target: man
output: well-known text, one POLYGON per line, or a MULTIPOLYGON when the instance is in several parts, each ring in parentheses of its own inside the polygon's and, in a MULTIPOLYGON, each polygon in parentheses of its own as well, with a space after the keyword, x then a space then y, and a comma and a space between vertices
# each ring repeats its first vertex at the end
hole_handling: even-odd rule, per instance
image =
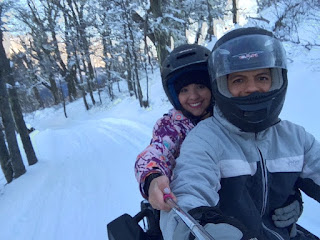
MULTIPOLYGON (((212 81, 212 90, 216 103, 213 116, 201 122, 189 133, 182 146, 180 156, 177 160, 171 188, 178 200, 179 205, 196 218, 215 239, 249 239, 255 237, 259 239, 315 239, 302 233, 292 232, 292 228, 282 228, 274 224, 275 210, 285 204, 299 188, 315 200, 320 201, 320 145, 311 134, 307 133, 304 128, 288 121, 281 121, 279 117, 285 98, 288 82, 287 77, 286 56, 282 44, 268 31, 258 28, 244 28, 232 31, 223 36, 214 46, 209 62, 209 71, 212 81)), ((186 226, 172 212, 161 212, 161 228, 165 239, 189 239, 189 232, 186 226)))

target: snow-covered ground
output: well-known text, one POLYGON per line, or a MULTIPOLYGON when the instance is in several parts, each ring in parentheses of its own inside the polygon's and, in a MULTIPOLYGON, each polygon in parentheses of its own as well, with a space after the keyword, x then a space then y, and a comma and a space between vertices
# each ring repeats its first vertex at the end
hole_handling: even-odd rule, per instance
MULTIPOLYGON (((9 184, 4 185, 5 181, 1 171, 0 176, 0 239, 7 240, 37 240, 107 239, 106 224, 124 213, 135 214, 139 211, 141 198, 133 169, 136 156, 146 147, 150 140, 153 124, 170 106, 165 98, 159 78, 156 78, 150 94, 157 97, 151 101, 150 109, 140 109, 138 101, 134 98, 120 98, 111 103, 107 98, 102 99, 105 103, 86 112, 82 100, 67 105, 68 120, 64 117, 62 109, 46 109, 27 116, 26 121, 37 130, 30 134, 39 162, 32 166, 27 166, 27 173, 9 184)), ((158 70, 155 75, 159 76, 158 70)))
MULTIPOLYGON (((26 116, 25 120, 37 130, 30 134, 39 162, 32 166, 28 166, 24 156, 24 160, 27 167, 27 173, 6 186, 2 173, 0 173, 0 240, 102 240, 107 239, 106 224, 124 213, 135 214, 139 211, 141 198, 134 175, 133 168, 136 156, 141 151, 149 144, 153 126, 156 120, 171 107, 163 92, 158 70, 152 76, 150 93, 151 99, 151 106, 147 109, 140 108, 137 100, 118 93, 118 99, 111 102, 103 94, 103 104, 86 111, 81 99, 67 106, 68 119, 65 119, 62 108, 53 108, 42 110, 26 116)), ((289 86, 285 105, 281 117, 302 125, 320 141, 319 108, 320 97, 319 92, 320 85, 319 80, 320 64, 310 60, 319 56, 319 49, 307 54, 301 53, 293 58, 294 62, 289 65, 289 86)), ((304 211, 299 221, 301 225, 320 236, 320 204, 304 195, 304 211)))

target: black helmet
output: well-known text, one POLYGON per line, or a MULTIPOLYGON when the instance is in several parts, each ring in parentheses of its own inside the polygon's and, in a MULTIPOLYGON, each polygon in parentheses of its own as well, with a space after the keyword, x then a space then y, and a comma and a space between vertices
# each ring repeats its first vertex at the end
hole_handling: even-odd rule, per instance
POLYGON ((199 45, 193 44, 184 44, 180 46, 175 48, 166 58, 162 64, 161 73, 163 87, 168 98, 172 105, 178 110, 183 110, 180 103, 178 99, 178 95, 182 87, 183 87, 189 84, 196 83, 202 84, 206 86, 211 90, 211 85, 207 67, 207 59, 211 52, 205 47, 199 45))
POLYGON ((250 28, 242 28, 234 30, 226 34, 216 42, 209 60, 209 71, 212 81, 213 94, 217 105, 228 121, 246 132, 259 132, 273 125, 279 121, 278 117, 283 106, 288 82, 287 77, 286 56, 285 51, 280 41, 269 31, 259 28, 252 27, 250 28), (232 97, 227 85, 227 76, 232 73, 259 69, 266 68, 271 69, 272 84, 271 89, 265 93, 256 92, 244 97, 232 97))

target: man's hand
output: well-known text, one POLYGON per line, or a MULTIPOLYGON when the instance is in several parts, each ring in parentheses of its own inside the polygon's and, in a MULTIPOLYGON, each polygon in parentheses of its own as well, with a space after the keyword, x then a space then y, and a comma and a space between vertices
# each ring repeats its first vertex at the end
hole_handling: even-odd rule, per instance
POLYGON ((288 227, 289 226, 297 221, 301 214, 301 208, 299 203, 296 199, 294 202, 285 207, 277 209, 274 211, 274 215, 272 215, 272 219, 273 219, 275 225, 280 228, 288 227))
POLYGON ((290 237, 295 237, 297 233, 296 224, 297 221, 301 214, 301 208, 300 203, 296 200, 292 202, 292 203, 285 207, 277 209, 274 211, 274 215, 272 215, 272 219, 274 222, 275 226, 282 228, 288 227, 290 231, 290 237))
POLYGON ((151 181, 150 186, 148 192, 149 197, 148 200, 152 207, 156 209, 161 210, 170 211, 171 207, 166 203, 164 201, 164 194, 171 194, 172 198, 176 201, 176 197, 174 195, 171 191, 169 185, 169 180, 167 176, 159 176, 151 181))
MULTIPOLYGON (((255 233, 249 231, 246 226, 236 219, 232 217, 224 215, 219 208, 215 207, 210 207, 205 206, 201 207, 198 207, 190 210, 188 213, 196 219, 200 224, 204 226, 205 229, 214 239, 219 240, 231 239, 234 240, 258 240, 255 233)), ((190 234, 189 239, 194 239, 190 234)), ((195 240, 199 240, 196 237, 195 240)))

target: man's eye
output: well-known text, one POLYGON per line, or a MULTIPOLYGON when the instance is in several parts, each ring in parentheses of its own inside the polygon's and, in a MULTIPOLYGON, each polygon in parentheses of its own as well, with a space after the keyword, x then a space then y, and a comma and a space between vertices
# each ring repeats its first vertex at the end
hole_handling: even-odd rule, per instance
POLYGON ((243 82, 243 80, 239 78, 237 79, 232 80, 233 85, 234 84, 238 84, 243 82))
POLYGON ((262 81, 269 81, 271 79, 268 77, 262 76, 264 77, 260 77, 259 80, 262 81))

